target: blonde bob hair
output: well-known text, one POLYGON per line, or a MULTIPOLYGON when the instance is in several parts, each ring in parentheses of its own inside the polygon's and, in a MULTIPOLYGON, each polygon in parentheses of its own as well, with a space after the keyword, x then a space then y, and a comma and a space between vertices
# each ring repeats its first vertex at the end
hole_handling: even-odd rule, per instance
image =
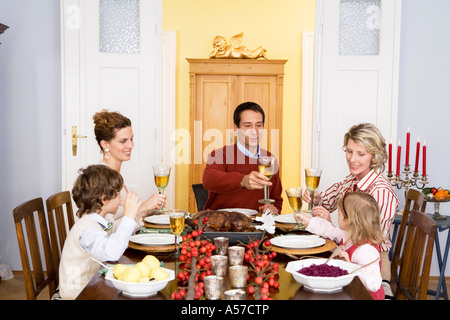
POLYGON ((384 171, 387 160, 386 142, 384 138, 378 128, 372 124, 368 123, 362 123, 357 125, 352 126, 349 130, 344 136, 344 143, 343 150, 346 151, 346 147, 349 139, 351 139, 365 148, 365 150, 373 156, 371 163, 370 168, 380 173, 384 171))
POLYGON ((347 235, 347 240, 349 240, 356 245, 362 245, 366 243, 369 243, 375 246, 379 245, 385 240, 385 236, 383 235, 380 223, 380 212, 378 203, 370 194, 361 192, 351 192, 338 199, 338 208, 347 222, 347 227, 346 231, 347 235))

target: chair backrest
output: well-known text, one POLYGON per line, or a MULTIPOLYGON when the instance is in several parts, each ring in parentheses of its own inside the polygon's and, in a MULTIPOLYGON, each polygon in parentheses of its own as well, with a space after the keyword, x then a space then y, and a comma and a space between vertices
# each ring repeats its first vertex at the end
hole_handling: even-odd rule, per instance
POLYGON ((208 190, 204 188, 203 184, 193 184, 192 186, 194 194, 196 199, 197 207, 198 211, 202 211, 207 200, 209 194, 208 190))
POLYGON ((47 226, 42 198, 36 198, 20 205, 13 210, 14 219, 18 241, 24 276, 27 300, 35 300, 41 291, 48 286, 50 297, 51 298, 56 289, 57 285, 56 275, 52 259, 51 248, 47 226), (41 255, 40 246, 42 246, 44 252, 46 267, 46 272, 44 272, 41 255), (35 213, 36 211, 40 227, 38 233, 35 220, 35 213), (42 241, 38 241, 38 234, 40 234, 42 241), (23 221, 26 229, 26 235, 23 228, 23 221), (32 269, 30 264, 29 256, 31 257, 32 269))
POLYGON ((416 210, 411 210, 409 216, 409 224, 407 232, 405 246, 402 255, 402 262, 399 275, 399 278, 395 294, 395 298, 399 300, 425 300, 427 295, 429 276, 433 251, 434 241, 437 225, 436 221, 424 213, 416 210))
POLYGON ((426 198, 420 191, 413 189, 409 189, 407 194, 401 222, 398 233, 396 238, 395 243, 394 249, 391 261, 391 282, 395 286, 398 280, 399 270, 401 266, 402 262, 401 252, 403 247, 405 233, 408 222, 410 211, 413 210, 424 212, 427 204, 426 198))
MULTIPOLYGON (((46 205, 50 236, 55 269, 58 272, 61 254, 67 234, 75 223, 71 198, 70 191, 64 191, 51 195, 46 201, 46 205)), ((56 272, 58 281, 58 273, 56 272)))

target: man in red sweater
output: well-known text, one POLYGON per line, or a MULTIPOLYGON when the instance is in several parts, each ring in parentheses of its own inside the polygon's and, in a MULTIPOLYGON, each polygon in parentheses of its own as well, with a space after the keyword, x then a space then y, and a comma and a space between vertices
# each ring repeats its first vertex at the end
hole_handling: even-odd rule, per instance
MULTIPOLYGON (((204 209, 245 208, 257 210, 269 209, 276 214, 280 214, 282 207, 282 185, 278 170, 270 180, 258 171, 257 157, 262 156, 271 156, 270 152, 260 148, 259 144, 264 127, 265 115, 263 109, 257 104, 253 102, 244 102, 235 109, 233 117, 234 123, 234 129, 238 137, 236 144, 224 146, 223 148, 214 150, 209 156, 203 176, 203 185, 210 192, 204 209), (269 186, 270 198, 276 201, 272 204, 261 205, 258 201, 264 198, 264 185, 269 186)), ((274 167, 278 168, 277 160, 274 167)))

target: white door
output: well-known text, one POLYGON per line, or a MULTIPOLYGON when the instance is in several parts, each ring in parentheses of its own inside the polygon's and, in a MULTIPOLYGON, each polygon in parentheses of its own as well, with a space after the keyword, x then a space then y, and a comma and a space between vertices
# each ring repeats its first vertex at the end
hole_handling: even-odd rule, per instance
POLYGON ((143 200, 157 191, 154 183, 152 165, 160 162, 163 154, 161 139, 162 116, 161 99, 162 84, 161 68, 161 24, 162 7, 161 0, 63 0, 61 9, 62 25, 63 99, 62 107, 63 149, 63 189, 71 190, 79 168, 100 162, 102 157, 99 147, 95 139, 93 117, 94 113, 105 108, 111 111, 119 111, 131 120, 136 141, 131 160, 123 164, 121 171, 128 189, 135 190, 143 200), (78 138, 76 154, 74 154, 72 140, 72 129, 77 126, 77 134, 88 138, 78 138))
POLYGON ((323 191, 333 183, 341 180, 349 173, 342 148, 344 135, 352 125, 364 122, 373 123, 380 129, 388 144, 390 140, 396 141, 397 119, 398 65, 401 4, 401 0, 317 0, 315 88, 315 104, 313 146, 313 165, 323 169, 319 190, 323 191))

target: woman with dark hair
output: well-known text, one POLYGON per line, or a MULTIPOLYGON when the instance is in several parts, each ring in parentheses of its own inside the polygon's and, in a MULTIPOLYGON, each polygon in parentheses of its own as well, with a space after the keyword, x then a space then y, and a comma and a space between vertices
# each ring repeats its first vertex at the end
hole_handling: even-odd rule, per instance
MULTIPOLYGON (((134 137, 130 119, 117 112, 111 112, 107 110, 103 110, 94 114, 93 118, 95 126, 94 130, 97 141, 103 154, 103 159, 102 163, 106 165, 120 173, 122 162, 131 160, 131 153, 134 146, 134 137)), ((159 208, 165 204, 166 195, 154 194, 141 204, 138 215, 138 219, 152 211, 159 208)), ((125 183, 123 188, 125 192, 128 192, 125 183)))

